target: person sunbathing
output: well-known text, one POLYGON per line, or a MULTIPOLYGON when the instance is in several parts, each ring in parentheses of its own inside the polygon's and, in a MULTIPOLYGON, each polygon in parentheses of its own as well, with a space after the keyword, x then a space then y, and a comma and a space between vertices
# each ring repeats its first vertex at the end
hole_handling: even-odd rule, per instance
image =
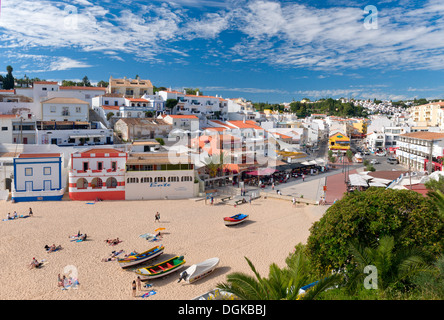
MULTIPOLYGON (((55 244, 51 245, 53 246, 48 247, 47 251, 48 253, 56 251, 62 249, 61 245, 55 246, 55 244)), ((47 247, 46 245, 45 248, 47 247)))

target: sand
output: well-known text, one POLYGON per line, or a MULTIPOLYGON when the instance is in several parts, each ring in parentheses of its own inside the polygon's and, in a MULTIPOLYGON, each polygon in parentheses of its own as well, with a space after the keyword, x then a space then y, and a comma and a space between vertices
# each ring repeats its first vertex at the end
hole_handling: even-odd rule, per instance
POLYGON ((68 299, 81 300, 110 299, 189 300, 214 288, 219 283, 225 281, 228 274, 237 271, 252 274, 244 257, 248 257, 254 264, 261 275, 267 276, 270 263, 276 263, 281 267, 285 265, 285 259, 297 243, 305 243, 309 235, 309 229, 313 222, 321 218, 327 207, 302 205, 292 206, 291 202, 281 200, 261 199, 235 207, 227 205, 211 205, 189 199, 162 201, 107 201, 94 204, 78 201, 13 203, 0 201, 0 218, 4 219, 7 213, 16 210, 19 214, 27 214, 29 206, 33 209, 34 217, 9 221, 0 221, 0 299, 38 299, 49 300, 68 299), (213 273, 193 284, 177 283, 179 271, 165 277, 149 280, 157 294, 144 299, 139 296, 149 290, 136 293, 138 297, 132 298, 131 283, 137 277, 133 271, 121 269, 116 261, 102 262, 113 250, 137 251, 142 252, 160 243, 165 246, 165 253, 154 261, 158 262, 177 255, 184 255, 186 263, 184 268, 212 257, 220 257, 219 266, 213 273), (69 270, 74 270, 80 283, 79 289, 61 290, 57 285, 57 274, 68 274, 69 270), (236 226, 226 227, 221 219, 238 213, 249 214, 249 220, 236 226), (150 242, 138 236, 148 232, 153 233, 157 227, 165 227, 165 233, 161 242, 150 242), (33 257, 47 260, 42 268, 29 270, 28 266, 33 257), (70 241, 69 236, 79 232, 88 234, 88 241, 79 243, 70 241), (46 244, 62 245, 63 249, 49 254, 43 249, 46 244), (120 237, 123 242, 113 247, 106 244, 104 239, 120 237), (156 224, 154 216, 158 210, 160 214, 160 222, 156 224))

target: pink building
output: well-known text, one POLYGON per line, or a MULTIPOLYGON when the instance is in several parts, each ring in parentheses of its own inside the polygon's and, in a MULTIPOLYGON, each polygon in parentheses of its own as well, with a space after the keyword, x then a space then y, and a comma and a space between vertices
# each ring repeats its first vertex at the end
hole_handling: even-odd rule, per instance
POLYGON ((69 173, 69 195, 72 200, 94 200, 98 199, 105 200, 125 200, 125 169, 128 153, 114 149, 98 148, 88 150, 84 152, 73 153, 71 161, 71 169, 69 173))

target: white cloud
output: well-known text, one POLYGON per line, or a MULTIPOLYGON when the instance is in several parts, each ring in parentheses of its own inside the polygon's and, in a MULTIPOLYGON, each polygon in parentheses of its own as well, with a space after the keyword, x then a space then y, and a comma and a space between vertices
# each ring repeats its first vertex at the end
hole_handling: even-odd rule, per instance
MULTIPOLYGON (((367 30, 364 26, 364 6, 360 7, 353 1, 346 1, 327 8, 321 8, 288 1, 252 0, 180 0, 143 2, 123 0, 119 2, 104 1, 100 4, 86 0, 72 0, 70 5, 60 2, 45 0, 23 0, 2 2, 2 15, 0 21, 0 49, 6 50, 14 48, 16 53, 29 53, 32 48, 54 49, 67 48, 80 52, 101 52, 109 58, 121 60, 120 54, 129 54, 139 61, 164 62, 166 57, 172 61, 177 57, 183 62, 192 54, 192 50, 204 50, 190 45, 179 49, 182 40, 189 42, 197 39, 214 40, 206 51, 211 53, 211 57, 240 62, 260 62, 283 68, 305 68, 313 70, 336 72, 342 69, 372 68, 384 71, 388 68, 405 70, 416 69, 441 70, 444 66, 444 5, 441 0, 430 0, 419 6, 382 6, 378 13, 378 30, 367 30), (225 30, 236 34, 235 43, 223 43, 220 36, 225 30)), ((57 61, 54 66, 59 69, 68 66, 82 66, 82 62, 57 61)))

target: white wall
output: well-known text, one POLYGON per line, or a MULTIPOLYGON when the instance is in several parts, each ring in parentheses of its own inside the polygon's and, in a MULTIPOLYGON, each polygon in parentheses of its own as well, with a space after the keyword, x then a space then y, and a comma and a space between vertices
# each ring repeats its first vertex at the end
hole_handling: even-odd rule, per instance
POLYGON ((139 177, 139 183, 130 183, 126 182, 125 187, 125 200, 143 200, 166 199, 179 199, 190 198, 194 196, 194 170, 178 170, 176 171, 142 171, 134 172, 132 171, 126 172, 126 181, 130 178, 139 177), (163 183, 140 183, 142 177, 150 177, 154 180, 155 177, 165 177, 167 182, 163 183), (173 177, 171 176, 179 177, 179 179, 183 176, 189 176, 191 181, 183 182, 168 182, 168 177, 173 177))

